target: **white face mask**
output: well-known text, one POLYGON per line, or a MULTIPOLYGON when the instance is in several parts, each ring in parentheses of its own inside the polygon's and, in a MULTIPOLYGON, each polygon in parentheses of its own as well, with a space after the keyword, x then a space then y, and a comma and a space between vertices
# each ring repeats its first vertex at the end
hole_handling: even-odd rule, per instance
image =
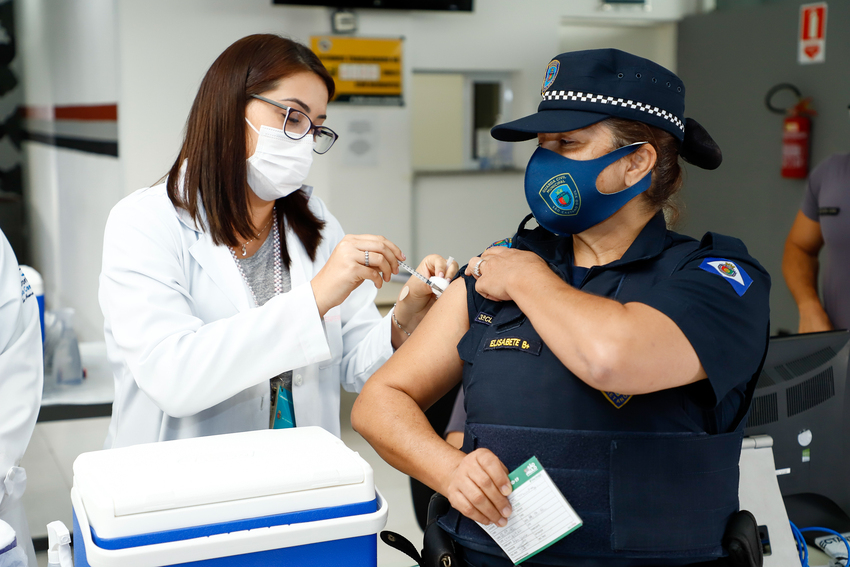
POLYGON ((290 139, 282 130, 263 125, 259 131, 246 118, 246 122, 259 136, 254 153, 247 161, 247 182, 256 195, 266 201, 272 201, 286 196, 300 189, 309 172, 312 163, 314 142, 312 134, 298 140, 290 139))

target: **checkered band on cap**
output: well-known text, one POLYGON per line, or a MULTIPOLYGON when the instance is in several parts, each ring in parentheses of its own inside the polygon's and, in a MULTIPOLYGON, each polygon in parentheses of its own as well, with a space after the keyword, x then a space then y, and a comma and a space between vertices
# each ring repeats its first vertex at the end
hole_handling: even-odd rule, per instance
POLYGON ((562 91, 547 91, 543 93, 543 100, 567 100, 625 107, 645 112, 649 114, 661 117, 667 120, 684 132, 685 128, 683 121, 680 118, 669 112, 656 107, 632 100, 583 92, 560 90, 562 91))

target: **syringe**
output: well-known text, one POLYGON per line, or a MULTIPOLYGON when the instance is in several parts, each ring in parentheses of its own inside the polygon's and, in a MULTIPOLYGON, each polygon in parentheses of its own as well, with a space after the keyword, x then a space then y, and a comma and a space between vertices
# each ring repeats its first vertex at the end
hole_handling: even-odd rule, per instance
POLYGON ((421 280, 422 282, 431 287, 437 297, 439 297, 445 290, 441 288, 430 280, 405 263, 399 260, 397 260, 400 267, 407 271, 412 275, 421 280))

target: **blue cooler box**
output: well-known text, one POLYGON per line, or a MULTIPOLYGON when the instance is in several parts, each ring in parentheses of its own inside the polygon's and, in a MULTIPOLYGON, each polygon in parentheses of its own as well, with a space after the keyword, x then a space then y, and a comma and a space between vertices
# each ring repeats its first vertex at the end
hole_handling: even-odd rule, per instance
POLYGON ((74 463, 74 481, 71 493, 74 516, 74 557, 76 567, 159 567, 176 565, 197 566, 375 567, 377 563, 377 534, 386 524, 387 506, 374 487, 373 472, 369 464, 330 433, 316 426, 283 430, 267 430, 156 443, 81 454, 74 463))

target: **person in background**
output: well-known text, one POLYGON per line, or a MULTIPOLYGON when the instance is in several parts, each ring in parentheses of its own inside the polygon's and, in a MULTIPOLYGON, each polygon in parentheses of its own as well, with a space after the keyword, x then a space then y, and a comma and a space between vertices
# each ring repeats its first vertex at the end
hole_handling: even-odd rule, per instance
MULTIPOLYGON (((536 139, 538 146, 525 171, 525 196, 532 213, 523 220, 515 236, 473 258, 421 323, 417 333, 370 379, 353 407, 352 424, 389 463, 446 496, 453 507, 437 521, 452 539, 462 560, 472 567, 507 567, 514 564, 477 523, 507 526, 512 514, 508 473, 535 456, 584 522, 580 528, 522 564, 528 567, 547 565, 620 567, 718 564, 725 530, 738 513, 738 467, 744 422, 768 344, 770 277, 738 239, 710 232, 698 240, 668 230, 664 216, 683 181, 679 159, 710 170, 721 163, 720 150, 699 122, 684 116, 685 87, 675 74, 648 60, 618 50, 604 49, 561 54, 547 64, 537 113, 493 128, 492 135, 503 142, 536 139), (431 428, 421 411, 462 381, 467 415, 462 451, 453 447, 431 428)), ((749 515, 750 535, 756 537, 756 524, 749 515)))
POLYGON ((0 230, 0 518, 15 530, 18 544, 28 555, 28 565, 37 565, 26 517, 21 501, 26 485, 26 471, 19 466, 32 435, 40 408, 43 382, 43 359, 41 331, 37 301, 5 235, 0 230))
MULTIPOLYGON (((436 299, 428 286, 411 277, 393 310, 382 319, 374 304, 377 289, 395 273, 405 256, 393 242, 376 235, 346 235, 336 218, 304 182, 315 156, 327 152, 338 137, 325 123, 335 83, 317 57, 307 47, 276 35, 260 34, 237 40, 216 59, 203 79, 189 115, 182 147, 164 182, 135 192, 114 206, 105 229, 99 299, 104 317, 106 347, 115 378, 115 400, 105 448, 182 438, 270 428, 317 425, 339 436, 339 388, 356 391, 407 339, 436 299)), ((446 260, 431 254, 417 268, 426 276, 446 274, 446 260)))
POLYGON ((807 333, 850 328, 850 219, 850 152, 832 155, 816 167, 809 176, 802 203, 786 240, 782 265, 783 275, 797 305, 800 317, 798 333, 807 333), (818 289, 819 256, 821 249, 826 250, 823 273, 823 301, 819 298, 818 289))

